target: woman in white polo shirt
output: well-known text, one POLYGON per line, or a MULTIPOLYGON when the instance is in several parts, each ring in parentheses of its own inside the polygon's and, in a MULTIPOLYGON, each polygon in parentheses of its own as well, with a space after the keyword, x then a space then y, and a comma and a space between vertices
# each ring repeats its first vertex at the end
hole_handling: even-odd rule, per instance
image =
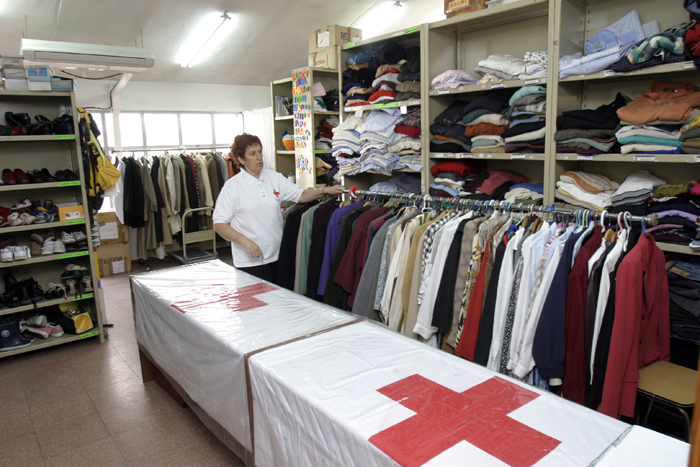
POLYGON ((324 187, 320 189, 304 189, 290 182, 280 173, 263 168, 262 145, 258 137, 244 133, 236 137, 232 146, 232 156, 242 171, 225 183, 216 202, 213 218, 214 230, 225 239, 232 242, 233 260, 235 267, 268 281, 276 283, 276 269, 283 229, 283 218, 280 205, 282 201, 309 202, 328 194, 336 196, 342 194, 343 186, 324 187))

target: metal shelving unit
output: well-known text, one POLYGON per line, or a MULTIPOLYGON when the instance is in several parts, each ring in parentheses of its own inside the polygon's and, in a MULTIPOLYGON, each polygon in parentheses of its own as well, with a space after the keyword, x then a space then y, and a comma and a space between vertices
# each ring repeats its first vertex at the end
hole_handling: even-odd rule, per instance
MULTIPOLYGON (((62 283, 60 276, 67 264, 72 263, 84 266, 91 272, 93 290, 98 286, 95 256, 90 233, 90 218, 87 206, 87 197, 83 188, 85 182, 78 130, 75 96, 73 92, 41 92, 0 90, 0 112, 27 112, 30 116, 41 115, 51 118, 70 113, 75 121, 75 133, 70 135, 25 136, 0 136, 0 142, 6 162, 4 167, 21 168, 25 171, 46 168, 52 173, 62 169, 70 169, 80 177, 76 181, 9 185, 0 186, 0 205, 8 207, 25 198, 52 199, 54 204, 76 202, 84 207, 85 213, 84 219, 17 226, 0 228, 0 240, 12 236, 18 245, 28 245, 31 233, 38 231, 42 232, 52 229, 59 236, 62 230, 70 231, 81 230, 86 234, 89 249, 82 251, 69 251, 65 253, 34 257, 26 260, 0 263, 3 274, 11 273, 18 279, 31 275, 44 289, 49 282, 62 283)), ((94 329, 79 335, 65 335, 59 338, 52 337, 46 340, 35 338, 34 344, 26 348, 7 352, 0 352, 0 358, 59 345, 86 338, 98 336, 104 341, 102 317, 99 301, 91 293, 79 297, 68 297, 57 300, 42 300, 35 305, 38 309, 78 300, 85 311, 90 311, 96 325, 94 329)), ((0 317, 18 314, 27 317, 40 313, 31 305, 14 308, 0 308, 0 317)))

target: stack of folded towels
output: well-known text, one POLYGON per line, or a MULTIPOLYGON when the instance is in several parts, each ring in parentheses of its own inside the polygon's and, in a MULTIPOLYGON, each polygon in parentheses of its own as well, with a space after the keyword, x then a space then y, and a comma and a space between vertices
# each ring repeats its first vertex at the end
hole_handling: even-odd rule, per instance
POLYGON ((558 153, 574 153, 582 155, 594 155, 613 152, 617 148, 615 134, 620 128, 620 120, 616 111, 626 105, 626 101, 619 92, 614 101, 608 104, 602 105, 595 109, 587 109, 567 111, 557 118, 557 131, 555 135, 558 153))
POLYGON ((620 185, 616 182, 612 181, 603 175, 586 173, 584 172, 570 171, 562 174, 557 184, 558 188, 555 197, 567 203, 585 208, 603 211, 612 205, 612 196, 620 185))

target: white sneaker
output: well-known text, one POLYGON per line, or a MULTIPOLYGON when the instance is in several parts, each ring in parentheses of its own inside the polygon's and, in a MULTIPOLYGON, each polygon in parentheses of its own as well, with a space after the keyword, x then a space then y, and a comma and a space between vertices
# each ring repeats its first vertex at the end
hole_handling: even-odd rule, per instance
POLYGON ((5 247, 7 248, 3 248, 0 252, 0 261, 3 262, 13 262, 14 260, 14 256, 13 252, 12 247, 5 247))
POLYGON ((86 234, 84 232, 80 231, 75 231, 77 232, 73 232, 72 234, 76 242, 79 243, 85 241, 87 238, 86 234))
POLYGON ((13 248, 13 252, 14 260, 15 261, 25 260, 30 258, 30 253, 28 247, 24 246, 14 246, 16 247, 11 247, 13 248))
POLYGON ((55 240, 53 243, 53 253, 56 254, 60 253, 64 253, 66 252, 66 248, 64 242, 61 240, 55 240))
POLYGON ((27 324, 38 327, 45 327, 48 323, 46 315, 36 315, 26 320, 27 324))
POLYGON ((26 213, 22 213, 19 217, 23 220, 25 224, 29 225, 33 223, 36 219, 36 217, 30 214, 26 213))
POLYGON ((41 255, 50 255, 54 253, 54 241, 50 240, 47 239, 43 244, 41 251, 41 255))
POLYGON ((66 282, 66 297, 71 297, 76 295, 77 293, 77 281, 74 279, 67 279, 66 282))
POLYGON ((90 275, 83 275, 81 279, 82 288, 83 292, 93 292, 94 290, 93 286, 92 285, 92 279, 90 275))
POLYGON ((76 243, 76 240, 73 234, 63 231, 61 235, 61 239, 64 244, 71 244, 76 243))

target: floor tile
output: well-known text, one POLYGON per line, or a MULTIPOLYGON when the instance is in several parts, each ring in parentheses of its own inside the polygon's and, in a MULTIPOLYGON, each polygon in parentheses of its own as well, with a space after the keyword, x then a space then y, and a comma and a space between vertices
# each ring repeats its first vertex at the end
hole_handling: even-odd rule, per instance
POLYGON ((75 419, 67 422, 54 425, 50 427, 37 430, 37 437, 44 457, 53 457, 109 436, 108 432, 97 412, 87 416, 75 419))
POLYGON ((82 446, 81 446, 54 457, 47 459, 46 463, 46 467, 119 467, 127 465, 112 438, 104 438, 82 446))
MULTIPOLYGON (((0 439, 5 440, 9 440, 28 434, 33 434, 35 430, 29 408, 25 408, 11 412, 2 410, 2 423, 0 423, 0 439)), ((0 454, 0 460, 2 455, 0 454)))
MULTIPOLYGON (((23 387, 18 377, 15 373, 8 374, 0 373, 0 413, 4 413, 18 411, 24 409, 28 409, 29 405, 26 398, 23 387)), ((0 372, 3 370, 3 366, 0 366, 0 372)))
POLYGON ((97 413, 92 401, 86 392, 85 393, 69 394, 53 403, 48 404, 41 401, 35 402, 30 408, 32 421, 36 430, 41 430, 53 426, 62 424, 75 419, 84 417, 88 415, 97 413))
POLYGON ((97 365, 90 365, 85 367, 81 367, 76 369, 83 386, 87 390, 94 389, 100 387, 110 385, 123 380, 137 379, 137 375, 119 355, 117 359, 97 365))
POLYGON ((45 465, 37 438, 36 434, 33 433, 11 439, 6 439, 0 438, 0 453, 3 466, 10 467, 32 467, 45 465))
POLYGON ((176 447, 180 438, 172 427, 168 427, 163 423, 142 425, 113 436, 114 441, 125 460, 129 465, 159 455, 160 453, 170 451, 176 447))
POLYGON ((42 404, 42 403, 49 404, 69 396, 81 393, 85 393, 85 389, 82 384, 80 378, 70 363, 66 366, 64 362, 53 367, 49 364, 41 367, 32 368, 26 374, 22 376, 22 382, 25 392, 26 399, 30 406, 42 404))

